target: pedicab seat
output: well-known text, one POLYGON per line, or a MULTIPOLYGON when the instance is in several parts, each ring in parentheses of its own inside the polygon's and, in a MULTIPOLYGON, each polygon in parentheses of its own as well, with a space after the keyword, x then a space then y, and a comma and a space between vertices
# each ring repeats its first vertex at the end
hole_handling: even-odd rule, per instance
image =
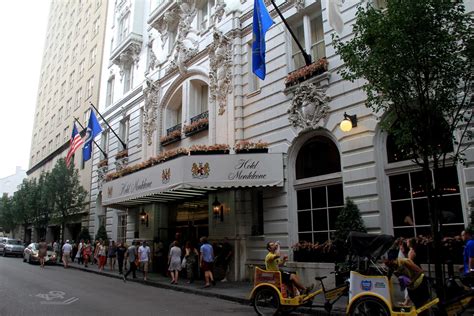
POLYGON ((284 298, 291 296, 287 287, 287 285, 282 282, 281 272, 277 271, 265 270, 255 266, 254 284, 254 288, 260 284, 270 284, 275 286, 280 292, 284 298))

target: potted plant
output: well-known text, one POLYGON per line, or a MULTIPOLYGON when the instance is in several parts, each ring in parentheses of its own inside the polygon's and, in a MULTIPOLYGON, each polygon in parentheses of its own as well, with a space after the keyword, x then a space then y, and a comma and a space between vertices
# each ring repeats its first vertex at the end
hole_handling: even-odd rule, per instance
POLYGON ((108 165, 108 160, 109 159, 105 158, 100 161, 99 162, 97 166, 99 167, 97 168, 107 167, 108 165))
POLYGON ((240 140, 242 141, 238 141, 234 146, 234 149, 236 153, 268 153, 268 145, 270 145, 266 142, 262 142, 260 139, 258 142, 253 142, 245 140, 240 140))
POLYGON ((299 262, 334 262, 336 254, 336 250, 332 241, 328 240, 322 243, 317 242, 315 243, 309 242, 302 240, 292 246, 293 255, 294 261, 299 262))
POLYGON ((177 141, 180 140, 181 140, 181 136, 182 134, 180 129, 177 129, 164 136, 160 137, 160 143, 164 146, 177 141))
POLYGON ((128 157, 128 149, 124 149, 120 151, 116 154, 115 159, 118 160, 123 158, 128 157))
POLYGON ((328 60, 324 57, 313 63, 307 66, 304 66, 288 74, 285 81, 285 85, 287 88, 307 80, 318 75, 322 74, 328 70, 328 60))
POLYGON ((186 136, 190 136, 204 130, 207 130, 209 125, 209 119, 205 117, 193 122, 192 122, 188 125, 184 125, 184 132, 186 136))
POLYGON ((182 156, 188 155, 189 152, 188 149, 180 147, 180 148, 165 151, 161 153, 157 156, 151 158, 152 162, 152 165, 154 165, 182 156))
POLYGON ((230 146, 226 144, 215 144, 213 145, 194 145, 190 147, 189 151, 190 155, 200 155, 219 154, 228 154, 230 149, 230 146))

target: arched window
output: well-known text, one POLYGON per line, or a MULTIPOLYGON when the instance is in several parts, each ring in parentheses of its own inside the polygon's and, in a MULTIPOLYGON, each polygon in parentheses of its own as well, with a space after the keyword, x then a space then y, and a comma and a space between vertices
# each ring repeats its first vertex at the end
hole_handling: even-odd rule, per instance
MULTIPOLYGON (((390 195, 390 201, 394 233, 395 237, 412 237, 422 235, 426 236, 431 235, 430 220, 430 215, 428 209, 428 200, 424 185, 425 181, 421 170, 412 163, 408 154, 399 151, 392 136, 388 134, 386 145, 387 162, 386 171, 389 179, 390 195), (405 161, 403 166, 391 164, 401 162, 405 161)), ((440 219, 443 226, 443 230, 444 234, 449 235, 459 234, 462 230, 464 225, 458 175, 456 167, 451 166, 440 169, 436 172, 432 172, 431 177, 431 181, 436 184, 442 194, 438 203, 441 213, 440 219)))
POLYGON ((296 175, 296 181, 295 185, 297 200, 298 235, 299 241, 322 242, 331 239, 337 217, 344 204, 343 190, 341 174, 340 154, 335 144, 329 139, 325 137, 319 136, 309 140, 303 145, 298 154, 295 167, 296 175))

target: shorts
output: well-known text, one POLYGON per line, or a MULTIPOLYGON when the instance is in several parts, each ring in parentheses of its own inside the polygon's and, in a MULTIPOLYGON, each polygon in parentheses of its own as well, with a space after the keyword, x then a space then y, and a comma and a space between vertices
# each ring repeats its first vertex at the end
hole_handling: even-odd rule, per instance
POLYGON ((65 262, 69 262, 70 260, 70 253, 64 253, 62 257, 63 261, 65 262))
POLYGON ((416 289, 412 289, 408 288, 408 295, 411 300, 417 309, 418 308, 419 308, 425 304, 430 298, 429 290, 427 280, 426 282, 426 277, 423 277, 423 279, 421 283, 416 289))
POLYGON ((202 269, 204 272, 207 271, 212 271, 213 269, 213 263, 211 262, 202 261, 202 269))
POLYGON ((144 272, 148 272, 148 270, 149 262, 147 261, 143 261, 141 262, 140 263, 140 270, 142 270, 144 272))
POLYGON ((286 271, 284 271, 280 270, 282 279, 282 282, 286 284, 290 284, 291 282, 291 274, 293 273, 286 271))

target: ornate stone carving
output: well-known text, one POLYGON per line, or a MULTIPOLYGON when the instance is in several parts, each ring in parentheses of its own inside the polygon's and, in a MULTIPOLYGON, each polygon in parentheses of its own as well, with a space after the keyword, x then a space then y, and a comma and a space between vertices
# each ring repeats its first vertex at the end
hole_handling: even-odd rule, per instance
POLYGON ((129 158, 128 156, 116 160, 115 162, 116 172, 120 171, 128 166, 128 162, 129 158))
POLYGON ((305 6, 305 0, 290 0, 289 2, 294 4, 295 7, 298 12, 304 8, 305 6))
POLYGON ((215 11, 212 16, 212 20, 214 25, 217 23, 219 23, 222 19, 225 13, 226 2, 225 4, 224 0, 218 0, 215 6, 215 11))
POLYGON ((97 171, 98 177, 98 188, 101 189, 106 175, 108 171, 108 165, 106 165, 98 167, 97 171))
POLYGON ((144 133, 147 139, 147 144, 152 146, 152 139, 153 133, 156 129, 156 125, 158 109, 158 101, 160 88, 157 82, 154 82, 150 79, 146 78, 146 87, 143 91, 144 97, 145 99, 143 115, 144 133))
POLYGON ((127 45, 119 55, 118 57, 113 59, 113 63, 119 66, 120 72, 120 79, 122 82, 123 78, 124 72, 126 66, 130 65, 132 63, 136 63, 137 67, 138 67, 139 58, 141 49, 141 44, 133 42, 132 42, 127 45))
POLYGON ((290 123, 295 127, 299 126, 304 129, 315 129, 320 127, 319 121, 327 118, 329 111, 329 107, 328 103, 330 99, 326 94, 324 89, 317 88, 313 83, 301 83, 296 89, 289 109, 288 110, 290 123))
MULTIPOLYGON (((174 27, 175 27, 180 17, 179 14, 179 8, 175 8, 171 10, 166 12, 163 16, 157 23, 157 28, 160 35, 162 49, 165 45, 168 40, 169 35, 169 31, 174 27)), ((174 43, 170 43, 171 46, 174 43)))
POLYGON ((177 67, 181 73, 185 73, 187 69, 184 63, 198 53, 198 38, 197 31, 192 27, 192 23, 197 13, 195 0, 180 0, 176 2, 179 6, 178 15, 179 13, 179 21, 177 29, 177 34, 174 51, 170 63, 170 65, 167 70, 168 72, 172 71, 177 67))
POLYGON ((147 68, 147 72, 154 70, 158 63, 158 61, 153 49, 154 38, 152 34, 150 33, 148 36, 149 39, 147 44, 148 50, 148 56, 149 56, 147 68))
POLYGON ((210 69, 209 75, 210 81, 210 92, 211 100, 215 102, 219 107, 218 114, 221 115, 225 112, 225 108, 227 103, 227 95, 232 92, 232 44, 230 38, 222 34, 223 33, 215 29, 213 36, 213 41, 209 47, 210 69))

